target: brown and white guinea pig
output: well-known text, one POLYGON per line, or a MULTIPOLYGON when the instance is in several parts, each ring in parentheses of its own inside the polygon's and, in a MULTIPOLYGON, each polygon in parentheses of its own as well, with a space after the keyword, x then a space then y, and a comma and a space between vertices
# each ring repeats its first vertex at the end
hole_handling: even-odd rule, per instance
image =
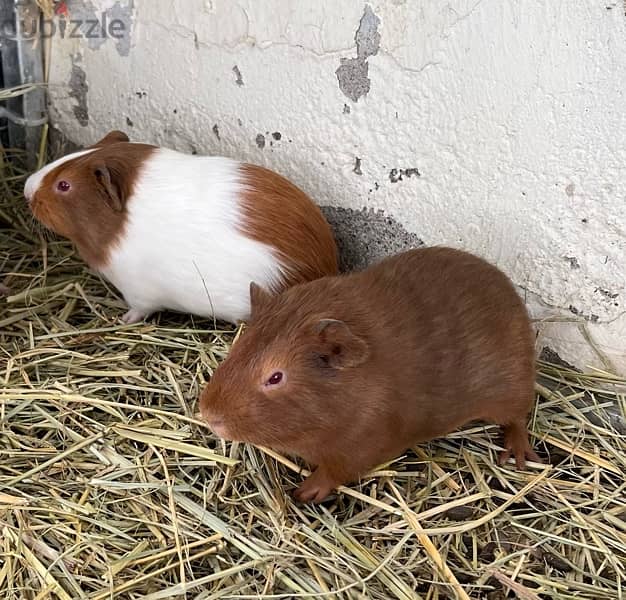
POLYGON ((128 323, 140 321, 154 311, 169 309, 236 322, 249 316, 249 282, 253 280, 274 292, 293 284, 337 273, 337 249, 331 229, 319 209, 305 193, 281 176, 264 168, 221 157, 193 156, 141 143, 130 143, 125 133, 113 131, 95 145, 52 162, 28 178, 24 192, 34 216, 51 230, 73 241, 83 259, 115 285, 122 293, 130 309, 122 319, 128 323))
POLYGON ((513 455, 519 468, 524 468, 526 459, 539 460, 529 444, 526 420, 534 400, 534 336, 525 307, 508 278, 498 268, 468 253, 443 247, 412 250, 386 259, 364 271, 300 284, 276 296, 251 283, 252 316, 247 328, 200 396, 200 413, 209 425, 221 437, 263 445, 299 456, 317 468, 295 493, 297 500, 320 502, 338 485, 356 480, 370 469, 397 456, 410 446, 448 433, 475 419, 501 424, 505 435, 501 463, 513 455))

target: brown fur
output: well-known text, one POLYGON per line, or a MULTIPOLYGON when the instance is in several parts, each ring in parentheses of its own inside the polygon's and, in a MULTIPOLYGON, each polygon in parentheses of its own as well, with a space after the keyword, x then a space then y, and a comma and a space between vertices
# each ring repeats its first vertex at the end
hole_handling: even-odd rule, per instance
POLYGON ((526 310, 509 279, 499 269, 470 254, 444 247, 413 250, 390 258, 360 273, 325 278, 296 286, 275 297, 252 285, 252 317, 248 328, 200 396, 200 409, 206 420, 228 438, 251 442, 301 456, 317 468, 295 493, 300 500, 321 501, 334 487, 357 479, 371 468, 402 453, 408 447, 448 433, 473 420, 484 420, 503 425, 505 448, 501 461, 513 454, 520 469, 528 458, 538 460, 527 439, 526 418, 534 400, 534 338, 526 310), (274 387, 263 384, 278 369, 285 374, 282 384, 274 387))
POLYGON ((126 220, 126 201, 133 193, 134 185, 142 164, 156 148, 146 144, 129 144, 126 134, 114 130, 92 147, 95 151, 64 163, 46 174, 38 189, 30 200, 31 209, 35 217, 50 229, 74 242, 82 258, 93 268, 105 266, 112 246, 123 233, 126 220), (66 194, 57 190, 57 183, 62 180, 69 182, 72 187, 66 194))
POLYGON ((289 267, 284 280, 284 287, 325 276, 338 274, 337 248, 330 226, 315 203, 300 189, 282 176, 260 166, 245 164, 242 169, 246 191, 243 195, 244 223, 241 229, 244 234, 258 241, 274 247, 278 250, 281 259, 289 267))

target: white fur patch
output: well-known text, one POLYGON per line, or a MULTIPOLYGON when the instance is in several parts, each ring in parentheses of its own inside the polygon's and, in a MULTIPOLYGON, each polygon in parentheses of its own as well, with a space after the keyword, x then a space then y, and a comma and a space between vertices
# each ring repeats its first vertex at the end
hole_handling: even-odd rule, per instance
POLYGON ((95 151, 97 148, 92 148, 67 155, 54 161, 43 167, 38 171, 30 175, 26 181, 24 188, 24 196, 29 200, 30 200, 41 184, 45 176, 60 165, 79 157, 95 151))
POLYGON ((238 162, 227 158, 190 156, 166 149, 158 149, 145 163, 135 185, 135 190, 127 205, 128 219, 123 237, 111 252, 109 264, 100 270, 123 294, 130 308, 145 314, 162 309, 170 309, 234 322, 249 317, 249 285, 252 280, 267 288, 279 282, 282 266, 271 247, 246 237, 238 229, 242 221, 240 198, 244 185, 238 162))

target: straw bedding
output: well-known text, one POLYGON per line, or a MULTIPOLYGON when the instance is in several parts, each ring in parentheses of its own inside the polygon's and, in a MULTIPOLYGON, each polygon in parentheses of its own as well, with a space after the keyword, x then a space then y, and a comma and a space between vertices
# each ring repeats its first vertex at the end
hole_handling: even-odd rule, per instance
POLYGON ((535 447, 546 462, 521 472, 497 465, 499 433, 496 427, 475 425, 406 453, 321 506, 296 506, 287 493, 301 481, 303 466, 258 447, 221 442, 194 418, 197 394, 228 349, 238 331, 182 315, 161 313, 143 324, 124 326, 117 319, 125 307, 112 288, 87 269, 68 244, 39 231, 30 220, 20 195, 24 174, 7 166, 5 154, 0 203, 0 270, 12 292, 0 303, 0 596, 6 600, 33 598, 145 599, 172 598, 473 598, 500 599, 579 598, 615 600, 626 597, 626 439, 623 428, 626 405, 625 382, 605 374, 582 375, 574 370, 542 363, 537 406, 529 425, 535 447))

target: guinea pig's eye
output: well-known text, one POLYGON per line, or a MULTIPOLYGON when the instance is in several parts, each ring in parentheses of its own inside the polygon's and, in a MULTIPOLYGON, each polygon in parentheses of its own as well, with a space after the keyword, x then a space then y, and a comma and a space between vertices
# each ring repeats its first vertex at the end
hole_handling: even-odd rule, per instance
POLYGON ((64 180, 62 180, 57 183, 57 189, 62 192, 67 192, 69 191, 71 187, 69 183, 64 180))
POLYGON ((280 384, 283 380, 283 374, 281 371, 277 371, 272 374, 266 382, 267 387, 268 386, 274 386, 280 384))

